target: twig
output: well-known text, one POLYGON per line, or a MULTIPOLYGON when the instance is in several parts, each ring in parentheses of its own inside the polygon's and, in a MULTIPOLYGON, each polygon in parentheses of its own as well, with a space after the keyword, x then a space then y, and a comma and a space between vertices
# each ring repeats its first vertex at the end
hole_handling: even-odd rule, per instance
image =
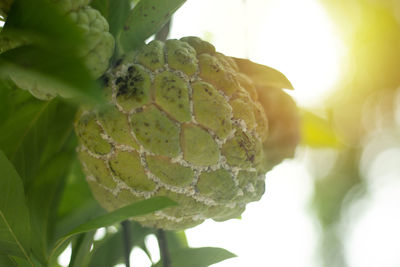
POLYGON ((156 33, 155 38, 156 40, 165 41, 167 38, 169 34, 170 30, 171 23, 171 19, 156 33))
POLYGON ((130 223, 128 220, 124 220, 126 221, 121 222, 122 227, 123 241, 124 252, 125 262, 126 267, 130 267, 130 261, 131 243, 131 232, 130 223))
POLYGON ((161 229, 158 229, 157 232, 157 238, 160 250, 161 259, 163 264, 163 267, 171 267, 171 262, 169 253, 168 248, 167 240, 166 238, 165 231, 161 229))

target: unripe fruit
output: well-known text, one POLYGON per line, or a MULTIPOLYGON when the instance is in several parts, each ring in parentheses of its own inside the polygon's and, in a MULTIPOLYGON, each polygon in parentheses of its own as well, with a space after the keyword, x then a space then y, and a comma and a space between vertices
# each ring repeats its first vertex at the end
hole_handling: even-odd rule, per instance
MULTIPOLYGON (((109 99, 109 106, 98 109, 84 109, 78 114, 75 127, 80 143, 78 151, 87 179, 95 197, 104 208, 111 210, 154 196, 166 196, 177 202, 179 206, 168 208, 145 216, 132 218, 145 226, 168 229, 183 229, 197 225, 209 218, 220 221, 240 216, 248 202, 259 200, 264 192, 265 172, 272 168, 270 152, 263 146, 268 143, 269 122, 264 108, 258 98, 258 92, 248 77, 240 72, 234 60, 216 52, 212 45, 195 37, 187 37, 180 40, 153 41, 143 47, 135 56, 110 70, 105 77, 105 91, 109 99)), ((283 158, 278 158, 273 164, 279 163, 283 158)), ((293 119, 296 113, 293 108, 293 119)))
MULTIPOLYGON (((103 17, 99 11, 89 6, 89 0, 50 0, 55 5, 73 21, 82 33, 85 42, 78 52, 78 56, 82 58, 86 66, 94 78, 99 78, 107 69, 109 65, 109 61, 114 52, 114 38, 109 32, 109 26, 107 20, 103 17)), ((54 88, 53 83, 49 83, 44 80, 18 73, 11 75, 11 79, 15 82, 16 85, 22 89, 30 91, 37 99, 48 100, 59 94, 63 97, 71 97, 63 92, 65 91, 54 88)))

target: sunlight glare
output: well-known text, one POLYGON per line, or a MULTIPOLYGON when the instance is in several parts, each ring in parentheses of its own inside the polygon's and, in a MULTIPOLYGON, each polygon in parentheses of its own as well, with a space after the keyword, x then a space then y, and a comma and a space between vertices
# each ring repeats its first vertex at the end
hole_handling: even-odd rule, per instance
MULTIPOLYGON (((317 0, 271 0, 266 2, 265 8, 261 8, 257 5, 249 5, 248 20, 252 20, 252 39, 249 43, 253 45, 249 50, 249 57, 255 61, 276 68, 286 75, 293 85, 295 89, 291 94, 301 106, 317 106, 321 101, 333 88, 340 77, 345 48, 337 33, 329 16, 317 0), (263 11, 262 19, 254 15, 263 11), (259 18, 257 23, 254 17, 259 18)), ((250 3, 259 1, 250 1, 250 3)))

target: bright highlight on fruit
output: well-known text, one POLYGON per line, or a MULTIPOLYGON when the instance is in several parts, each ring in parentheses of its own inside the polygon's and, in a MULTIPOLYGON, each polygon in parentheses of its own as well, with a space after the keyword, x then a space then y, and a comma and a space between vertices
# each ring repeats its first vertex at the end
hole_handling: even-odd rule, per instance
POLYGON ((298 124, 296 107, 292 99, 279 88, 254 80, 247 66, 251 62, 228 57, 216 51, 212 45, 196 37, 185 37, 180 40, 152 41, 132 57, 128 57, 107 72, 104 77, 106 94, 109 100, 108 107, 88 109, 82 109, 76 120, 75 128, 80 141, 79 155, 89 183, 95 197, 105 209, 113 210, 134 202, 155 196, 166 196, 177 202, 178 206, 165 209, 149 215, 133 218, 145 226, 167 229, 183 229, 197 225, 209 218, 220 221, 238 217, 244 210, 247 203, 259 200, 264 192, 265 173, 285 158, 293 156, 298 140, 298 124))

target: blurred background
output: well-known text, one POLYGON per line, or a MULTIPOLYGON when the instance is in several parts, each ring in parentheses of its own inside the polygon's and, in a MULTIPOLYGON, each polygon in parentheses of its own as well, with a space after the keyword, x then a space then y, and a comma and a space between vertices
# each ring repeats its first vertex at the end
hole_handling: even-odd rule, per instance
MULTIPOLYGON (((400 28, 400 2, 396 0, 206 0, 199 1, 188 0, 174 16, 170 34, 171 38, 195 35, 212 42, 220 52, 231 56, 248 58, 255 62, 273 67, 285 73, 296 89, 289 93, 295 98, 302 113, 302 143, 293 160, 287 160, 267 174, 266 192, 260 202, 250 204, 240 220, 232 220, 223 223, 207 222, 186 232, 190 246, 217 246, 226 248, 239 256, 215 265, 217 267, 254 266, 391 267, 400 267, 400 28)), ((158 254, 155 238, 148 238, 153 254, 158 254)), ((136 261, 140 257, 140 252, 136 251, 136 261)))

